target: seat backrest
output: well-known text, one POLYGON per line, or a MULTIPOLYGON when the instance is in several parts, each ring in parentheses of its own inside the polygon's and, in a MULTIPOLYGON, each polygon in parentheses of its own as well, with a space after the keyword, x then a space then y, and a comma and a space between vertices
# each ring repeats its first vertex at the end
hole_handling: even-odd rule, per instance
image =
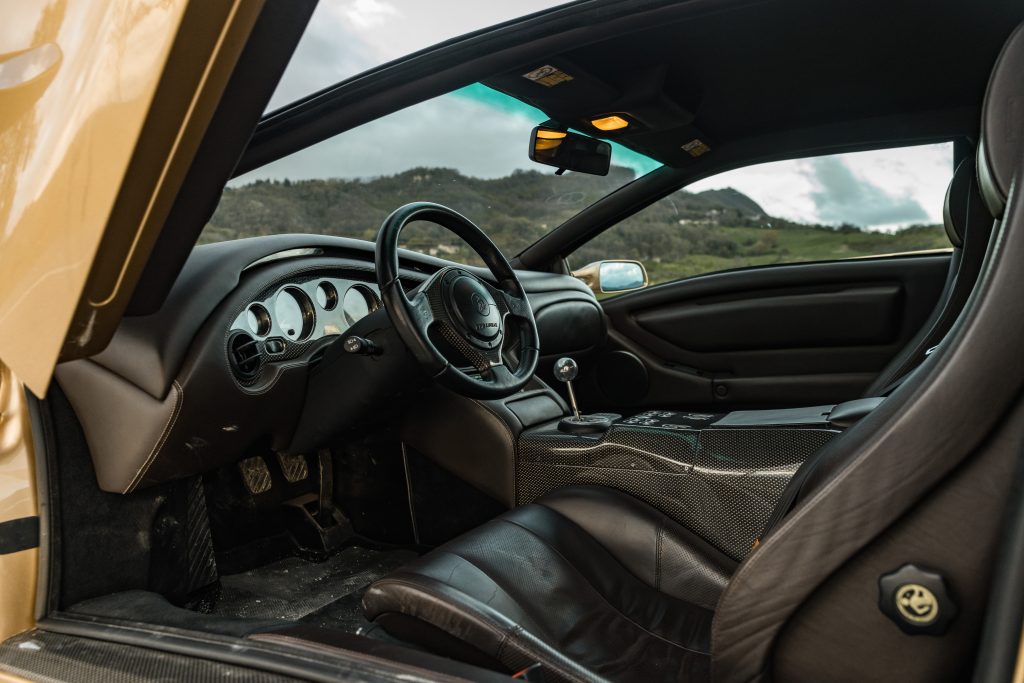
POLYGON ((944 227, 953 249, 947 280, 938 301, 929 317, 914 336, 890 361, 864 392, 865 397, 886 396, 924 361, 929 352, 945 338, 974 288, 984 259, 994 222, 981 195, 977 179, 975 159, 967 158, 957 166, 946 192, 943 210, 944 227))
POLYGON ((976 287, 943 344, 879 408, 824 447, 814 458, 820 459, 800 501, 739 566, 717 605, 712 636, 712 671, 715 682, 766 681, 963 680, 964 667, 970 667, 985 604, 1001 518, 1024 437, 1024 353, 1024 201, 1017 185, 1024 175, 1024 25, 1012 32, 997 61, 986 92, 978 157, 979 182, 987 205, 999 219, 976 287), (944 636, 910 636, 880 612, 878 577, 911 562, 945 575, 960 613, 944 636))

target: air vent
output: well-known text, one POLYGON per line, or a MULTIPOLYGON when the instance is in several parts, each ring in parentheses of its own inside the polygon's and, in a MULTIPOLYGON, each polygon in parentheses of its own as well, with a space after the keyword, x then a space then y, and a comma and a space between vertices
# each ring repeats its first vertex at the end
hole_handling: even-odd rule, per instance
POLYGON ((261 361, 258 342, 248 334, 243 332, 238 332, 229 339, 228 346, 228 353, 231 369, 236 378, 242 382, 249 382, 255 379, 259 372, 261 361))

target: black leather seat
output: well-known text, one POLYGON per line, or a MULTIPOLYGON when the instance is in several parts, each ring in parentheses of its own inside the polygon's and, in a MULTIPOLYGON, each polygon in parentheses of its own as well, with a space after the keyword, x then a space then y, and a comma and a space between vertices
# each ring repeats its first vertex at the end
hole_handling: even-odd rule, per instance
POLYGON ((1024 178, 1024 112, 1013 104, 1024 99, 1024 26, 1011 35, 990 80, 983 114, 978 175, 987 206, 1001 221, 974 294, 943 343, 882 405, 819 451, 794 503, 738 566, 643 503, 608 488, 582 487, 557 491, 536 503, 508 512, 373 584, 363 599, 366 613, 392 633, 437 652, 510 671, 541 661, 548 682, 593 680, 758 683, 768 682, 962 681, 970 678, 1001 538, 1000 521, 1010 498, 1024 431, 1024 297, 1024 199, 1010 188, 1024 178), (914 634, 915 624, 884 615, 879 604, 897 607, 897 593, 881 592, 879 578, 911 563, 941 574, 952 598, 936 603, 935 611, 956 615, 942 634, 914 634))
POLYGON ((867 397, 886 396, 923 362, 927 355, 946 337, 973 290, 978 278, 990 238, 994 221, 983 200, 977 177, 976 159, 968 158, 959 163, 948 186, 943 205, 943 221, 947 236, 953 246, 947 278, 939 298, 929 317, 914 336, 889 362, 870 384, 863 395, 867 397))
POLYGON ((540 660, 560 680, 574 680, 594 674, 622 681, 707 680, 709 675, 710 633, 714 607, 737 563, 651 507, 616 490, 598 487, 575 487, 559 490, 536 503, 515 509, 375 583, 363 598, 367 614, 395 636, 427 645, 434 651, 495 668, 520 669, 540 660))

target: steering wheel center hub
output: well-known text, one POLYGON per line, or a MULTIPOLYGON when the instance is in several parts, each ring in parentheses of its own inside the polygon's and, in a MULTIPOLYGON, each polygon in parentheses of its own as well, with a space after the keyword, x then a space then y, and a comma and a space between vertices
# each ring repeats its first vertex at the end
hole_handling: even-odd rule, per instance
POLYGON ((464 274, 459 274, 450 281, 447 290, 447 303, 453 318, 471 340, 478 340, 489 346, 501 335, 502 315, 492 295, 484 285, 475 278, 464 274))

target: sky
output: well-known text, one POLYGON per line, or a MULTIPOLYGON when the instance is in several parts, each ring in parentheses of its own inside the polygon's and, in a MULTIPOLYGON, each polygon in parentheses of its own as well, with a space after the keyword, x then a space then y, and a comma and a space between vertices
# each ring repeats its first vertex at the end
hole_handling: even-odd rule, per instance
MULTIPOLYGON (((342 134, 236 179, 232 184, 243 184, 256 179, 355 178, 394 174, 419 166, 447 166, 476 177, 497 178, 518 170, 551 170, 528 161, 526 150, 531 128, 545 118, 541 112, 477 84, 414 106, 342 134)), ((941 223, 943 197, 952 171, 952 145, 944 144, 777 162, 732 171, 700 181, 686 189, 696 191, 730 186, 752 197, 771 215, 797 221, 836 224, 847 222, 877 230, 891 230, 914 223, 941 223)), ((519 0, 515 3, 445 0, 321 0, 269 106, 269 111, 385 62, 458 35, 563 3, 559 0, 519 0)), ((614 146, 612 163, 632 168, 637 174, 651 171, 657 164, 620 146, 614 146)))

